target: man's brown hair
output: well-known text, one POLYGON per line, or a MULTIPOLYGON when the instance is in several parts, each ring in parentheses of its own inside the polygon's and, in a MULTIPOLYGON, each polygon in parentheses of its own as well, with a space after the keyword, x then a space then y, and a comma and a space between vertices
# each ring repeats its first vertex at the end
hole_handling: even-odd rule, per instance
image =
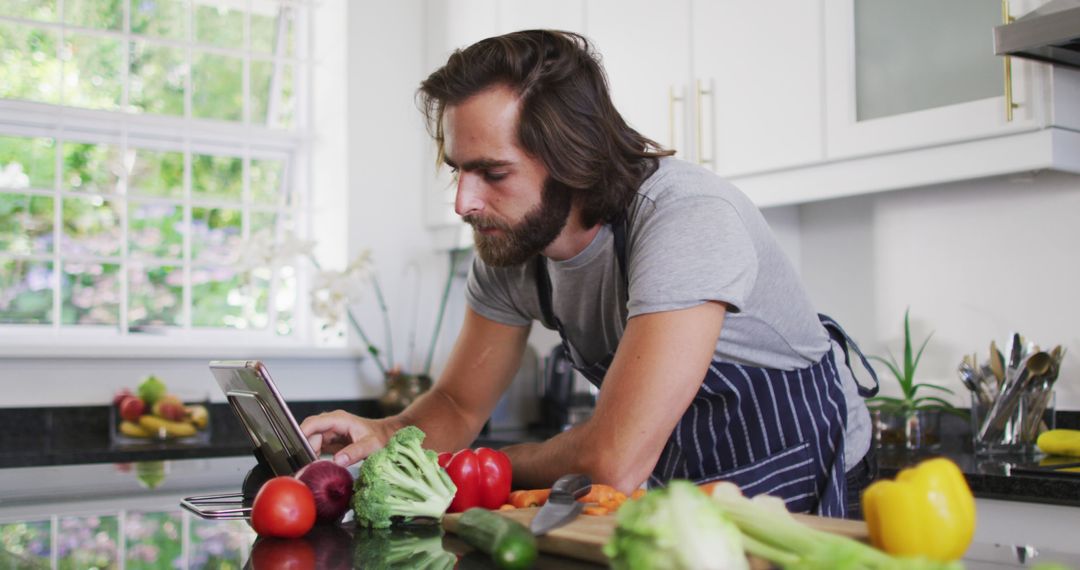
POLYGON ((518 130, 519 143, 526 152, 540 159, 554 180, 572 189, 582 207, 583 221, 587 228, 601 221, 611 222, 624 211, 640 185, 656 169, 658 157, 675 154, 630 127, 613 106, 604 72, 587 38, 575 33, 546 30, 527 30, 486 39, 452 53, 445 65, 422 82, 418 92, 418 102, 426 116, 429 132, 438 145, 438 162, 442 163, 444 148, 443 115, 447 106, 453 106, 492 86, 505 84, 517 93, 521 100, 518 130))

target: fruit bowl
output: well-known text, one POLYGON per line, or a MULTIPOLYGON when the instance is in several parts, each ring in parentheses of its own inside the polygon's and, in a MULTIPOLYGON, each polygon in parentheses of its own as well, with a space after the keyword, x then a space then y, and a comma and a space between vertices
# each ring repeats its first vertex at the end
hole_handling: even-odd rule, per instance
POLYGON ((117 393, 110 408, 110 437, 114 445, 135 445, 157 442, 204 443, 209 441, 209 427, 208 398, 187 397, 183 398, 169 391, 158 378, 151 376, 142 382, 135 392, 125 389, 117 393))

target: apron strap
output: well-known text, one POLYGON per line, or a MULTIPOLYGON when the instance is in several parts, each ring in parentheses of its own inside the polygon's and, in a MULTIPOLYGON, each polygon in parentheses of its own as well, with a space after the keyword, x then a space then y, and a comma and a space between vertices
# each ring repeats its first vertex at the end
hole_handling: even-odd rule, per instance
POLYGON ((879 390, 879 382, 876 372, 856 343, 842 328, 837 322, 827 315, 819 314, 819 320, 828 332, 831 339, 835 341, 843 348, 845 365, 851 370, 854 379, 854 370, 851 366, 849 355, 849 348, 854 351, 873 380, 873 387, 865 387, 856 380, 856 384, 860 397, 867 398, 876 396, 879 390))

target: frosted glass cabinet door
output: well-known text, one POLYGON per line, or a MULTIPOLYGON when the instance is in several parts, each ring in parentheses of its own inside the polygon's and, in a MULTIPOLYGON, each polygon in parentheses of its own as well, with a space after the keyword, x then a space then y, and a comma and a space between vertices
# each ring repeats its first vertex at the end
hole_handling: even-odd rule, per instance
MULTIPOLYGON (((1039 128, 1043 125, 1037 91, 1043 71, 1041 65, 1013 59, 1012 95, 1017 106, 1010 122, 1006 118, 1003 58, 993 54, 992 28, 1002 22, 1001 3, 997 0, 831 0, 825 3, 826 94, 828 123, 827 152, 831 159, 952 143, 1039 128)), ((1026 13, 1038 2, 1012 1, 1014 15, 1026 13)))

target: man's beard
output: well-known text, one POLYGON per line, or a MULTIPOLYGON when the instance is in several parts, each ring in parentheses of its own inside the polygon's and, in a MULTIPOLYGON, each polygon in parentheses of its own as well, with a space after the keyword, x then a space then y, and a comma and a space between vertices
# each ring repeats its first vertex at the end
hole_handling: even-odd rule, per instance
POLYGON ((520 264, 537 255, 545 248, 560 234, 568 219, 572 203, 571 189, 549 177, 544 185, 540 204, 528 212, 518 224, 512 225, 500 220, 479 215, 464 215, 463 220, 474 227, 474 241, 477 253, 484 262, 492 266, 510 266, 520 264), (502 231, 495 235, 484 235, 476 228, 495 228, 502 231))

